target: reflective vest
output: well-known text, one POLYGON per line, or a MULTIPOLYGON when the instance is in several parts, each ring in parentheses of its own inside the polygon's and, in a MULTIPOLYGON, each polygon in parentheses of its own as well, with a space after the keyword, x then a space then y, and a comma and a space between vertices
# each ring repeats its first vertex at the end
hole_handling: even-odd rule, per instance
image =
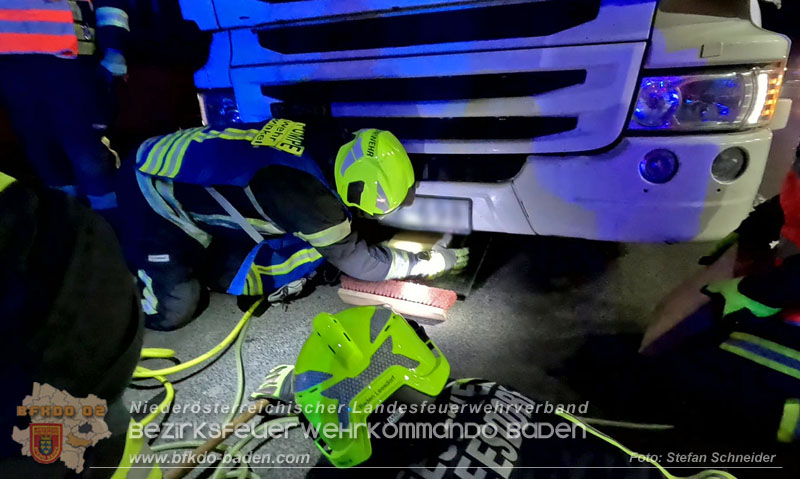
MULTIPOLYGON (((0 0, 0 54, 50 54, 62 57, 73 58, 80 54, 88 54, 94 51, 93 39, 94 31, 83 20, 83 12, 76 0, 0 0)), ((80 0, 81 4, 90 5, 89 0, 80 0)))
POLYGON ((260 129, 249 129, 229 128, 218 130, 208 127, 196 127, 146 140, 138 150, 136 158, 138 171, 146 174, 179 182, 206 186, 219 185, 232 185, 245 187, 256 172, 265 166, 280 165, 298 169, 310 174, 327 186, 327 181, 318 165, 308 154, 297 156, 269 147, 254 147, 251 143, 259 133, 260 129))
MULTIPOLYGON (((741 331, 733 331, 726 340, 719 345, 720 349, 733 354, 743 359, 748 360, 781 374, 790 381, 800 380, 800 351, 794 349, 775 340, 767 339, 759 335, 741 331)), ((785 401, 784 410, 778 429, 777 438, 778 442, 795 442, 800 441, 800 398, 790 398, 785 401)), ((789 334, 785 339, 792 338, 789 334)))
POLYGON ((143 195, 154 211, 177 226, 205 247, 211 243, 211 236, 202 228, 202 224, 207 224, 245 230, 257 243, 242 262, 226 292, 235 295, 259 295, 268 294, 291 282, 305 277, 319 267, 324 258, 313 246, 323 247, 339 241, 350 234, 350 220, 317 233, 307 235, 284 231, 270 220, 256 200, 248 185, 254 174, 264 167, 279 165, 296 169, 311 175, 332 191, 319 166, 307 153, 297 156, 266 146, 254 147, 251 143, 261 130, 231 128, 216 130, 209 127, 199 127, 149 139, 142 144, 136 155, 137 182, 143 195), (244 218, 211 188, 210 193, 229 214, 210 217, 192 213, 173 196, 173 181, 207 187, 222 185, 242 187, 260 218, 244 218))

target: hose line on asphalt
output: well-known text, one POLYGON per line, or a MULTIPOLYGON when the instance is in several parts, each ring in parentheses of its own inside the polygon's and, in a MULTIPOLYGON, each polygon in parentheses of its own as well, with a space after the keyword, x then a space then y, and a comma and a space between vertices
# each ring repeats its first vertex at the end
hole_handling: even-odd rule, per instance
POLYGON ((233 420, 241 406, 245 392, 245 375, 243 355, 243 346, 250 323, 248 322, 243 327, 236 341, 235 348, 235 358, 237 369, 237 387, 234 402, 228 414, 224 420, 223 424, 229 423, 233 420))
POLYGON ((639 423, 632 422, 611 420, 578 416, 572 416, 586 424, 631 429, 635 429, 657 431, 663 431, 675 429, 675 425, 661 424, 639 423))
MULTIPOLYGON (((158 380, 165 389, 166 395, 156 410, 147 415, 141 422, 143 426, 148 424, 154 420, 160 415, 167 412, 175 397, 174 386, 168 381, 167 376, 181 372, 210 360, 223 351, 235 341, 235 352, 237 371, 237 390, 229 413, 224 420, 223 424, 227 424, 232 421, 240 407, 244 397, 245 385, 245 376, 243 356, 243 347, 250 322, 255 310, 262 304, 263 298, 254 303, 243 316, 231 332, 215 347, 203 354, 186 362, 171 367, 154 370, 140 365, 135 368, 133 379, 143 379, 150 378, 158 380)), ((261 479, 258 475, 249 471, 246 463, 242 462, 238 470, 224 473, 224 468, 215 470, 215 478, 261 479)), ((143 348, 140 357, 144 359, 169 359, 175 357, 175 350, 163 348, 143 348)), ((198 447, 204 443, 200 441, 185 441, 158 445, 151 447, 154 452, 198 447)), ((254 430, 252 434, 235 444, 231 450, 230 455, 238 457, 240 450, 261 431, 278 420, 274 420, 263 424, 254 430)), ((214 452, 225 453, 229 450, 228 446, 221 444, 214 448, 214 452)))
MULTIPOLYGON (((261 437, 261 433, 268 429, 277 425, 282 424, 288 429, 299 425, 299 418, 296 416, 290 416, 273 419, 257 426, 249 435, 232 446, 229 450, 230 456, 238 456, 241 449, 247 445, 252 439, 257 438, 268 439, 261 437)), ((220 463, 215 470, 212 479, 220 479, 223 477, 232 477, 224 473, 226 467, 220 463)), ((246 470, 246 464, 242 463, 239 469, 228 474, 241 474, 242 470, 246 470)), ((233 477, 238 477, 234 475, 233 477)))
POLYGON ((658 462, 648 455, 641 454, 633 451, 604 433, 585 423, 579 419, 563 411, 556 411, 556 414, 565 419, 592 435, 617 448, 628 454, 631 458, 646 462, 660 471, 666 479, 736 479, 736 477, 724 471, 718 470, 705 470, 695 475, 684 477, 673 475, 662 466, 658 462))
POLYGON ((165 389, 166 395, 163 401, 159 405, 157 409, 153 411, 140 421, 143 427, 154 420, 160 415, 167 412, 170 405, 174 400, 175 393, 172 383, 167 380, 165 376, 160 375, 152 377, 161 383, 165 389))
MULTIPOLYGON (((184 363, 179 364, 171 367, 155 370, 149 369, 139 365, 134 372, 133 379, 149 378, 153 378, 157 376, 166 376, 181 372, 206 361, 210 359, 226 348, 234 341, 241 331, 251 318, 256 308, 263 302, 263 298, 252 305, 225 339, 209 351, 184 363)), ((158 348, 143 348, 141 358, 146 359, 156 358, 165 359, 174 357, 175 351, 170 349, 158 348)))

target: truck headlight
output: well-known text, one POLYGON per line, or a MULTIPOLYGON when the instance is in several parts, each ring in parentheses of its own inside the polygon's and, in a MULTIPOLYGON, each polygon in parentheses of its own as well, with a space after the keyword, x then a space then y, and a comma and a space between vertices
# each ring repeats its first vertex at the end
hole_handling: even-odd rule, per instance
POLYGON ((755 127, 768 124, 772 118, 780 92, 784 67, 770 68, 756 68, 736 72, 646 77, 642 79, 636 103, 629 125, 630 130, 670 130, 674 131, 701 130, 731 130, 755 127))
POLYGON ((241 123, 240 115, 233 89, 210 89, 198 93, 198 97, 203 125, 209 125, 213 127, 221 127, 232 124, 241 123))

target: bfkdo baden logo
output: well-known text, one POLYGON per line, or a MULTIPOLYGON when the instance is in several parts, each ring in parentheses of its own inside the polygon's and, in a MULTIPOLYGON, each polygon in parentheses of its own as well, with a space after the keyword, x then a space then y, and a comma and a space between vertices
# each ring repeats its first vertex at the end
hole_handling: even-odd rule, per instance
POLYGON ((33 459, 40 463, 47 464, 55 462, 60 456, 62 452, 63 424, 31 424, 30 429, 30 444, 32 445, 31 452, 33 459))
POLYGON ((107 410, 107 402, 94 395, 83 397, 75 397, 66 392, 45 384, 34 383, 31 395, 25 397, 22 404, 17 407, 16 413, 18 418, 26 418, 30 420, 29 427, 23 430, 16 426, 12 430, 12 439, 21 445, 21 454, 43 464, 51 464, 60 460, 67 467, 80 474, 84 468, 84 454, 87 448, 95 446, 101 440, 111 437, 111 433, 105 421, 107 410))

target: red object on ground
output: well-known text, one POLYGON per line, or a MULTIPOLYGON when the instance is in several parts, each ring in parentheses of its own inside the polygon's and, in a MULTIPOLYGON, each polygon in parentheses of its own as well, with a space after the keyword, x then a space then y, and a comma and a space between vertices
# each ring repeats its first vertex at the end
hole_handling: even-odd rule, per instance
POLYGON ((437 288, 409 282, 392 280, 380 282, 365 282, 346 276, 342 276, 339 294, 342 300, 350 304, 361 305, 383 305, 391 307, 394 311, 400 314, 439 320, 444 320, 446 311, 456 302, 457 296, 454 291, 437 288))

